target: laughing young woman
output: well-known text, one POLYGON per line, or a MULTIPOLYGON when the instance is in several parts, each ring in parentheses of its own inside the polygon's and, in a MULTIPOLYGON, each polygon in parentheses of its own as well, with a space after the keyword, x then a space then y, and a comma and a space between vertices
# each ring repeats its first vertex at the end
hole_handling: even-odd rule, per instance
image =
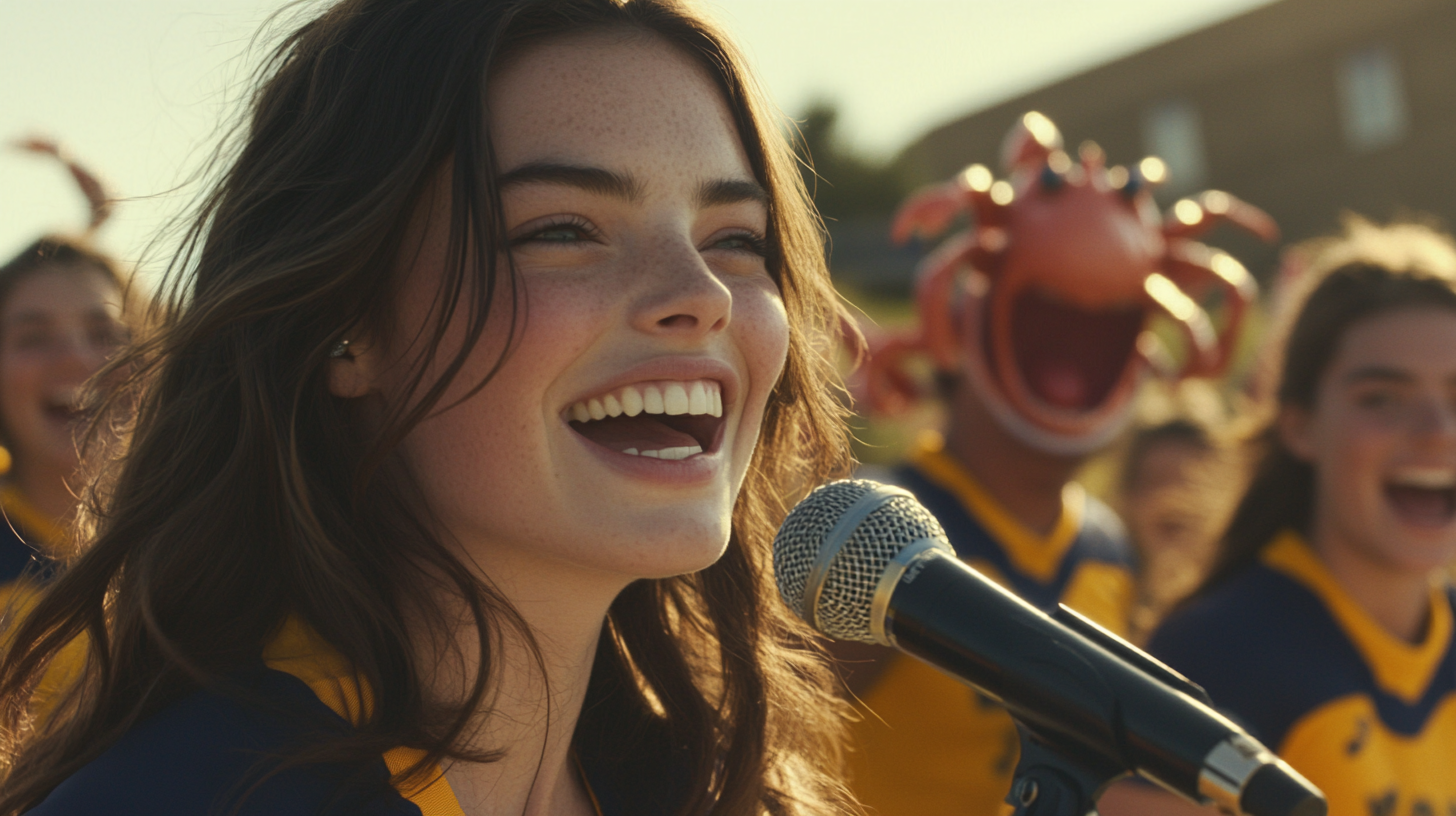
POLYGON ((847 448, 821 349, 838 316, 817 233, 789 152, 731 46, 695 13, 672 0, 344 0, 287 38, 269 65, 235 160, 197 219, 188 253, 172 267, 161 328, 127 360, 133 387, 116 398, 134 425, 93 494, 92 543, 26 621, 0 674, 10 758, 0 814, 359 814, 820 813, 847 806, 834 777, 837 709, 822 665, 796 646, 803 635, 774 597, 766 552, 785 497, 844 466, 847 448), (86 679, 40 723, 26 715, 27 690, 56 651, 84 632, 94 645, 86 679))
MULTIPOLYGON (((1449 239, 1417 226, 1380 228, 1356 221, 1345 238, 1324 245, 1307 272, 1308 283, 1284 345, 1275 413, 1255 440, 1261 453, 1254 476, 1226 532, 1211 575, 1188 603, 1154 634, 1149 650, 1205 687, 1216 702, 1327 794, 1331 816, 1456 813, 1456 650, 1452 649, 1453 596, 1444 579, 1456 553, 1456 248, 1449 239)), ((1120 786, 1102 800, 1100 811, 1111 816, 1178 813, 1191 808, 1153 789, 1120 786)))

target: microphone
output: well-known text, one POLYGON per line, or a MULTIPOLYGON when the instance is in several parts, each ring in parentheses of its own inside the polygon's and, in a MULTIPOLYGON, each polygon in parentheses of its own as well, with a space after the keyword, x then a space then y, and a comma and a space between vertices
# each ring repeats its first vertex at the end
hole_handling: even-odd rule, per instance
POLYGON ((1247 816, 1326 816, 1323 793, 1233 722, 1214 710, 1202 689, 1154 658, 1064 606, 1049 616, 958 560, 939 523, 908 491, 866 480, 844 480, 821 486, 789 513, 775 538, 773 557, 777 583, 786 604, 815 629, 833 638, 890 645, 966 682, 1004 706, 1038 743, 1107 780, 1131 771, 1193 801, 1247 816))

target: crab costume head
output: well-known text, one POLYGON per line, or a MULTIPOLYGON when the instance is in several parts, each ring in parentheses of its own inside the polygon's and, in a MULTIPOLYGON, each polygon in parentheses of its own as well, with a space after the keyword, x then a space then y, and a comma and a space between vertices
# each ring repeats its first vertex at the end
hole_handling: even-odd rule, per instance
POLYGON ((1276 225, 1265 213, 1225 193, 1212 191, 1178 202, 1165 220, 1152 198, 1152 189, 1167 176, 1163 162, 1151 157, 1130 168, 1105 166, 1102 151, 1089 143, 1075 160, 1063 150, 1060 132, 1043 114, 1025 114, 1005 139, 1002 159, 1010 178, 997 180, 985 166, 973 164, 950 181, 915 194, 902 206, 892 225, 892 238, 901 243, 915 233, 936 238, 962 213, 968 213, 973 227, 946 240, 922 264, 915 289, 919 324, 913 334, 873 344, 865 384, 872 409, 893 413, 917 397, 918 390, 902 364, 913 352, 927 355, 939 371, 963 377, 1002 425, 1030 446, 1053 453, 1082 454, 1101 448, 1127 423, 1137 385, 1149 371, 1173 378, 1218 375, 1227 366, 1246 307, 1257 293, 1253 278, 1234 258, 1192 240, 1223 220, 1236 224, 1270 241, 1278 237, 1276 225), (1187 338, 1184 362, 1178 364, 1148 324, 1157 313, 1168 316, 1187 338), (1218 328, 1200 303, 1220 292, 1223 316, 1218 328))

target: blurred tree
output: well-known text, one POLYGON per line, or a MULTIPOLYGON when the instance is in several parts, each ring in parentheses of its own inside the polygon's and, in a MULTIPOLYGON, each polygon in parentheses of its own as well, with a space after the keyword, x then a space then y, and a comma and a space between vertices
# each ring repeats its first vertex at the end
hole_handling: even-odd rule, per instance
POLYGON ((889 217, 908 191, 895 165, 866 158, 845 142, 838 131, 839 111, 831 100, 819 100, 811 103, 799 118, 798 136, 792 137, 805 181, 821 213, 832 228, 835 223, 871 216, 889 217))

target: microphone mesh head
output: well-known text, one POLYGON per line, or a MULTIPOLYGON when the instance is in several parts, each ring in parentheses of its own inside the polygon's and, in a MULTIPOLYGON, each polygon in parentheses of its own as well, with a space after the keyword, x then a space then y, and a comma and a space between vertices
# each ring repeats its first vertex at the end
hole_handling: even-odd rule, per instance
POLYGON ((880 579, 890 562, 903 548, 919 540, 947 538, 939 522, 913 497, 899 494, 888 499, 851 530, 841 531, 836 540, 827 540, 846 511, 867 494, 884 486, 869 480, 843 480, 819 487, 787 515, 774 542, 774 567, 781 596, 794 612, 832 638, 876 642, 871 631, 871 604, 880 579), (815 562, 825 550, 833 554, 813 616, 805 606, 806 585, 815 562))

